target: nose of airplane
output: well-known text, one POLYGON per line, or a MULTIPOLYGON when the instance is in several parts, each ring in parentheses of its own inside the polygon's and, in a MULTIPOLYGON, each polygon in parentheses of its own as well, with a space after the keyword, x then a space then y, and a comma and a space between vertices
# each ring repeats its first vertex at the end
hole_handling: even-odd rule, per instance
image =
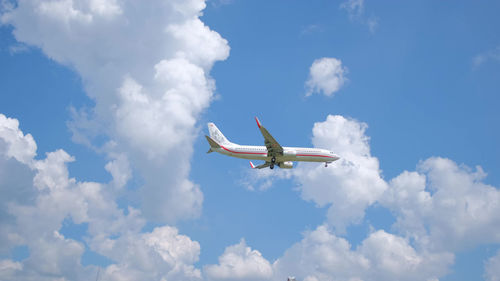
POLYGON ((334 153, 335 152, 330 151, 330 153, 333 157, 333 161, 339 160, 341 158, 339 156, 334 153))

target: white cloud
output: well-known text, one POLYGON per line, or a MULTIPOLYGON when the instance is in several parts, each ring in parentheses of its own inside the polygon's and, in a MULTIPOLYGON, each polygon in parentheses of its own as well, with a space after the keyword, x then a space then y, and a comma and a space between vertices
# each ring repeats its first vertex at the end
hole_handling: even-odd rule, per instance
POLYGON ((300 34, 302 36, 315 33, 321 32, 325 29, 324 28, 322 25, 318 24, 310 24, 305 26, 304 25, 301 29, 300 34))
POLYGON ((192 265, 198 260, 200 248, 199 244, 188 237, 184 235, 179 235, 176 228, 167 226, 155 228, 152 232, 140 234, 138 233, 127 233, 116 239, 107 239, 103 241, 96 247, 99 251, 117 262, 109 266, 105 270, 101 279, 105 280, 160 280, 165 277, 168 280, 201 280, 201 272, 192 265))
POLYGON ((140 232, 146 223, 140 211, 130 207, 126 211, 117 207, 114 185, 123 183, 123 159, 119 158, 107 165, 115 178, 109 185, 93 182, 80 182, 70 176, 66 165, 75 159, 61 149, 47 154, 44 159, 35 160, 36 151, 30 151, 30 159, 22 153, 20 158, 15 148, 37 148, 34 140, 19 129, 17 120, 7 118, 0 113, 0 158, 1 176, 4 171, 10 172, 11 176, 18 174, 22 175, 24 180, 7 181, 0 177, 0 188, 2 195, 0 202, 0 214, 2 221, 0 228, 0 251, 7 252, 17 246, 28 246, 29 256, 22 261, 0 260, 0 280, 53 280, 59 278, 66 280, 88 280, 89 276, 95 276, 96 266, 81 266, 81 257, 85 250, 84 241, 77 241, 63 236, 60 231, 65 219, 70 219, 74 224, 88 223, 88 228, 84 240, 90 249, 110 259, 112 263, 102 271, 102 280, 159 280, 164 277, 170 280, 201 280, 201 272, 193 266, 198 260, 200 245, 185 235, 178 234, 177 228, 169 226, 157 227, 150 232, 140 232))
POLYGON ((307 89, 306 96, 310 96, 314 93, 321 93, 327 96, 331 96, 341 88, 347 80, 344 76, 347 72, 347 68, 343 67, 341 61, 335 58, 331 58, 323 57, 325 58, 316 59, 311 66, 308 80, 306 81, 306 85, 307 89))
POLYGON ((329 206, 327 216, 329 225, 334 227, 337 233, 345 233, 346 227, 353 223, 358 223, 362 221, 366 208, 379 200, 388 186, 382 178, 378 159, 370 154, 369 137, 365 134, 367 124, 337 115, 329 115, 324 122, 314 123, 312 142, 315 147, 332 150, 342 158, 325 168, 323 164, 313 163, 301 163, 291 170, 270 171, 270 170, 251 171, 251 176, 247 176, 243 184, 252 191, 256 187, 260 190, 264 190, 270 187, 277 179, 292 179, 297 183, 303 199, 313 201, 320 207, 329 206))
POLYGON ((24 164, 30 164, 31 159, 36 155, 36 151, 37 147, 34 141, 32 136, 29 134, 24 135, 19 129, 19 123, 17 119, 8 118, 4 115, 0 113, 0 139, 6 144, 1 148, 6 151, 0 150, 0 153, 5 154, 5 156, 14 158, 18 161, 24 164))
POLYGON ((435 280, 447 273, 447 268, 454 262, 454 254, 447 252, 429 252, 424 249, 418 251, 410 245, 406 239, 386 232, 382 230, 378 230, 365 239, 357 250, 359 252, 370 261, 370 267, 368 280, 435 280))
POLYGON ((268 189, 272 187, 277 180, 290 179, 294 173, 290 170, 282 169, 276 169, 272 170, 268 169, 251 169, 249 170, 247 169, 240 183, 246 188, 251 191, 257 191, 255 190, 263 191, 268 189))
POLYGON ((235 0, 207 0, 207 2, 212 3, 210 4, 214 7, 218 7, 226 5, 228 5, 232 4, 235 0))
POLYGON ((116 155, 115 159, 109 162, 105 165, 105 169, 111 174, 113 179, 112 184, 116 189, 122 189, 132 176, 131 167, 130 169, 130 164, 126 155, 124 154, 116 155))
POLYGON ((485 264, 485 277, 487 281, 500 281, 500 250, 496 255, 487 260, 485 264))
POLYGON ((346 10, 348 14, 351 21, 356 21, 366 25, 369 29, 371 33, 374 33, 378 25, 378 18, 372 15, 366 19, 365 14, 365 5, 364 0, 348 0, 341 3, 339 8, 346 10))
POLYGON ((476 167, 476 172, 464 165, 460 166, 448 159, 440 158, 429 158, 418 165, 417 172, 404 172, 391 181, 390 188, 381 203, 394 211, 397 217, 396 228, 407 236, 412 238, 423 247, 433 250, 441 250, 456 251, 486 243, 500 243, 500 219, 497 215, 500 211, 500 191, 496 188, 482 182, 486 175, 480 167, 476 167))
POLYGON ((18 262, 15 262, 11 260, 6 259, 2 259, 1 261, 0 259, 0 276, 4 276, 8 278, 12 278, 16 271, 18 271, 22 270, 22 264, 18 262))
POLYGON ((351 271, 355 268, 360 269, 367 269, 369 266, 369 261, 365 259, 357 253, 350 251, 351 247, 347 240, 336 236, 329 232, 326 226, 319 226, 316 230, 306 233, 301 241, 297 243, 287 250, 282 257, 277 260, 273 265, 275 272, 275 279, 285 280, 286 276, 296 276, 298 280, 306 279, 329 280, 348 280, 356 277, 361 278, 361 276, 356 276, 357 271, 351 271))
POLYGON ((498 46, 498 47, 492 50, 479 54, 474 57, 472 61, 474 69, 475 68, 477 68, 485 63, 489 61, 493 61, 500 62, 500 46, 498 46))
POLYGON ((29 51, 29 47, 24 44, 19 43, 15 43, 15 44, 10 45, 8 49, 10 54, 13 55, 27 52, 29 51))
MULTIPOLYGON (((279 280, 293 274, 304 280, 435 280, 445 275, 453 263, 455 253, 483 244, 500 243, 500 220, 497 214, 500 213, 500 190, 483 182, 486 175, 480 167, 473 169, 444 158, 433 157, 419 163, 415 171, 404 171, 387 183, 380 175, 378 159, 370 154, 369 140, 365 133, 367 124, 339 116, 328 116, 326 120, 315 124, 313 130, 313 146, 333 150, 343 158, 326 168, 317 164, 302 164, 292 171, 292 179, 298 183, 304 199, 311 200, 320 206, 330 205, 325 225, 305 234, 303 240, 290 248, 273 265, 274 279, 279 280), (375 230, 354 250, 345 239, 338 236, 349 224, 359 222, 363 219, 366 208, 376 202, 390 210, 397 220, 391 228, 394 233, 389 233, 385 230, 375 230)), ((491 257, 486 266, 486 276, 494 276, 496 259, 491 257)), ((267 179, 263 173, 259 181, 267 179)), ((272 176, 266 177, 272 181, 272 176)))
POLYGON ((206 266, 204 269, 205 273, 209 280, 268 280, 272 277, 273 271, 270 263, 263 257, 259 251, 253 250, 247 246, 244 239, 242 239, 239 244, 233 245, 226 248, 224 252, 219 258, 219 264, 206 266))
POLYGON ((73 110, 74 120, 68 123, 74 135, 73 139, 106 154, 110 159, 105 168, 114 177, 110 183, 80 182, 69 176, 67 164, 75 159, 62 150, 48 153, 46 159, 34 160, 36 145, 30 135, 23 135, 16 120, 0 116, 0 164, 3 170, 26 176, 26 182, 1 180, 0 214, 2 218, 0 229, 1 251, 7 250, 18 245, 26 245, 31 253, 27 259, 19 263, 23 270, 8 270, 0 272, 2 280, 63 278, 69 280, 82 280, 95 275, 95 266, 81 267, 80 259, 84 250, 83 243, 68 238, 59 233, 63 220, 70 218, 75 224, 88 223, 88 228, 85 240, 91 250, 111 259, 113 263, 102 272, 104 280, 199 280, 202 273, 192 265, 198 260, 200 245, 170 226, 157 227, 152 232, 142 233, 145 222, 144 213, 157 221, 173 221, 197 216, 201 210, 203 196, 198 185, 188 179, 193 142, 196 135, 196 120, 212 101, 215 82, 209 76, 210 69, 216 61, 225 59, 229 53, 228 42, 198 19, 206 3, 202 0, 149 1, 145 2, 105 0, 75 1, 69 0, 49 1, 20 1, 14 6, 5 5, 0 16, 1 23, 11 25, 16 39, 23 44, 39 47, 48 57, 75 70, 82 78, 86 92, 95 102, 95 108, 73 110), (120 209, 116 202, 116 191, 123 187, 131 177, 133 170, 138 171, 145 184, 140 190, 143 212, 130 207, 126 210, 120 209), (104 135, 110 140, 101 147, 95 147, 94 139, 104 135), (20 188, 12 191, 12 183, 20 188))
POLYGON ((183 235, 179 235, 177 229, 173 227, 166 226, 159 228, 155 228, 152 233, 145 234, 143 235, 146 245, 153 247, 162 257, 166 261, 172 264, 180 262, 187 264, 191 264, 197 261, 200 250, 199 242, 191 241, 189 237, 183 235))
POLYGON ((365 134, 368 125, 352 119, 347 119, 338 115, 329 115, 325 121, 314 124, 312 141, 315 147, 325 148, 333 151, 342 158, 326 168, 317 164, 302 164, 293 171, 304 199, 313 201, 320 206, 331 205, 328 211, 328 222, 332 225, 341 233, 345 232, 345 227, 354 222, 360 222, 364 215, 364 210, 379 199, 387 187, 386 183, 381 177, 378 159, 370 154, 369 139, 365 134))
POLYGON ((371 16, 366 21, 366 25, 368 26, 369 30, 372 34, 374 33, 379 24, 378 21, 379 21, 377 17, 371 16))
MULTIPOLYGON (((206 26, 199 18, 205 6, 204 0, 138 1, 94 0, 82 1, 62 0, 49 2, 39 1, 19 1, 16 7, 7 8, 1 16, 1 23, 13 25, 15 38, 22 43, 39 47, 49 57, 76 70, 81 75, 87 95, 97 103, 93 109, 73 111, 74 120, 69 123, 75 141, 93 147, 93 138, 104 135, 111 141, 102 147, 94 148, 107 154, 113 164, 117 155, 123 155, 144 180, 142 203, 143 209, 148 218, 163 222, 195 217, 200 214, 203 197, 198 185, 189 180, 190 160, 192 153, 192 145, 197 134, 196 121, 212 100, 215 84, 208 74, 215 61, 226 59, 229 53, 227 41, 206 26), (180 143, 183 148, 182 154, 179 148, 180 143)), ((123 186, 131 174, 123 164, 120 177, 114 168, 115 184, 123 186)))
POLYGON ((357 249, 353 249, 346 239, 336 236, 328 230, 326 226, 320 226, 315 230, 305 234, 303 240, 293 246, 285 252, 284 256, 277 260, 273 266, 275 270, 275 280, 285 280, 286 276, 291 275, 297 276, 297 280, 435 280, 446 273, 446 269, 453 261, 453 255, 448 253, 432 254, 415 250, 405 239, 380 230, 370 234, 357 249))
POLYGON ((358 18, 362 16, 364 12, 364 0, 348 0, 340 4, 340 8, 345 9, 348 13, 350 18, 358 18))

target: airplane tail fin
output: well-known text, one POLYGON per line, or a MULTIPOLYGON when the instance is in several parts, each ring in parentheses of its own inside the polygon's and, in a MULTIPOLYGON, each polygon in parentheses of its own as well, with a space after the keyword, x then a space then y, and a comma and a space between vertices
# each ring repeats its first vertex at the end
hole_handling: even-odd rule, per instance
POLYGON ((214 123, 208 123, 208 126, 210 137, 213 140, 219 145, 223 145, 232 144, 228 140, 217 127, 214 123))

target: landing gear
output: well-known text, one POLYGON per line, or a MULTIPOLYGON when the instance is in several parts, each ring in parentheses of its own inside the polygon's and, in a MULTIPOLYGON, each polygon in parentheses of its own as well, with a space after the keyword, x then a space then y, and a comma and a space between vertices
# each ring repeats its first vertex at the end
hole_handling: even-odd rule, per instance
POLYGON ((272 163, 274 164, 276 162, 276 158, 273 156, 271 160, 272 163))
POLYGON ((325 167, 328 167, 328 162, 325 162, 325 167))
POLYGON ((271 160, 270 169, 273 169, 276 161, 276 158, 273 156, 271 160))

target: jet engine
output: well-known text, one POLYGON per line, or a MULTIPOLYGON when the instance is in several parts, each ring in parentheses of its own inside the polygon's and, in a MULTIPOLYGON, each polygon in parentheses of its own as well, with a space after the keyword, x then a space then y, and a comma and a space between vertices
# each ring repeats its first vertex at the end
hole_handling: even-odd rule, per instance
POLYGON ((286 162, 281 162, 278 164, 280 168, 285 169, 289 169, 293 168, 293 162, 289 161, 284 161, 286 162))

